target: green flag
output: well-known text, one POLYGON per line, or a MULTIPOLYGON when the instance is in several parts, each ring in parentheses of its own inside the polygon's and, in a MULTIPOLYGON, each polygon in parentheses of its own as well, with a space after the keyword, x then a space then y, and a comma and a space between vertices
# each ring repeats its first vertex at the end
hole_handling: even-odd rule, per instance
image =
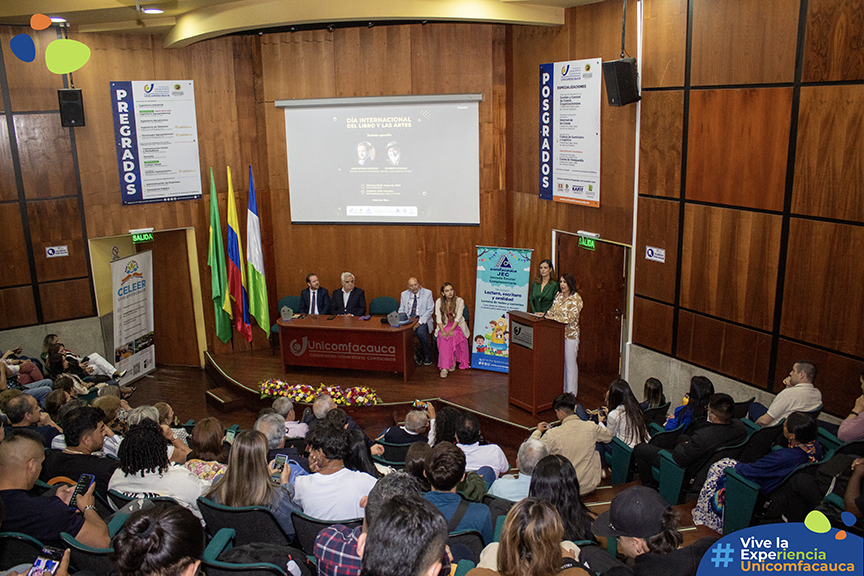
POLYGON ((219 339, 226 343, 231 339, 232 333, 231 320, 229 315, 223 309, 224 296, 227 291, 227 272, 219 212, 212 167, 210 167, 210 221, 208 259, 208 265, 211 269, 212 299, 214 303, 215 315, 216 334, 219 339))

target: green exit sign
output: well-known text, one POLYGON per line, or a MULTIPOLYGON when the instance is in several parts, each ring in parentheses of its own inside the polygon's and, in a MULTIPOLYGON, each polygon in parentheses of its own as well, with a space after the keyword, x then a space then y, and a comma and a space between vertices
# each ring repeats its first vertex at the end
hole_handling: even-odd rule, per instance
POLYGON ((147 232, 145 233, 138 233, 132 235, 133 243, 136 244, 150 242, 154 241, 154 237, 152 232, 147 232))
POLYGON ((581 237, 580 235, 578 245, 583 248, 588 250, 595 251, 595 239, 591 238, 581 237))

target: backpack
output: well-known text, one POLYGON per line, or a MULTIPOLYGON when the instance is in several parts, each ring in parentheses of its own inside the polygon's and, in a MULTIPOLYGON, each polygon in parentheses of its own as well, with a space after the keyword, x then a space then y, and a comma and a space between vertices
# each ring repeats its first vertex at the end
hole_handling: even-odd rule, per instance
POLYGON ((262 542, 257 542, 231 548, 219 555, 218 560, 222 562, 237 564, 270 563, 284 570, 294 576, 312 576, 313 572, 308 565, 308 560, 305 554, 295 548, 262 542))

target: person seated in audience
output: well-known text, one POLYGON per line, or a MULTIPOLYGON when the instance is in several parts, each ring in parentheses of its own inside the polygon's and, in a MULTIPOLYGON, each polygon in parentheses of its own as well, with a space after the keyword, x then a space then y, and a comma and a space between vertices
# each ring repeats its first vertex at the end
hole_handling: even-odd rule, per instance
MULTIPOLYGON (((303 421, 311 429, 320 422, 324 420, 327 414, 331 411, 337 408, 336 403, 329 394, 321 394, 313 401, 312 412, 303 421)), ((356 422, 348 415, 348 430, 362 430, 356 422)))
POLYGON ((111 541, 112 551, 109 556, 113 565, 121 576, 193 576, 197 574, 204 551, 204 533, 201 525, 194 515, 184 508, 162 503, 145 510, 134 512, 111 541))
POLYGON ((851 467, 852 473, 847 486, 844 496, 844 504, 845 510, 853 514, 859 523, 864 519, 864 489, 864 458, 857 458, 852 462, 851 467))
POLYGON ((691 422, 700 423, 707 417, 707 410, 709 398, 714 392, 714 387, 712 382, 707 378, 703 376, 692 376, 689 391, 685 397, 685 403, 675 409, 673 415, 668 418, 664 427, 667 431, 675 429, 682 425, 686 428, 691 422))
POLYGON ((460 427, 463 416, 463 412, 454 407, 450 406, 445 406, 436 414, 436 428, 433 435, 430 432, 430 444, 433 445, 443 442, 456 443, 456 430, 460 427))
POLYGON ((561 420, 560 426, 553 426, 546 422, 540 422, 531 437, 545 443, 551 454, 561 454, 571 462, 576 472, 582 494, 589 494, 600 484, 602 467, 599 454, 595 448, 597 442, 611 442, 613 435, 607 428, 590 421, 583 421, 575 412, 577 403, 574 395, 570 392, 559 395, 553 402, 553 409, 557 418, 561 420))
POLYGON ((4 416, 4 425, 5 423, 5 415, 9 401, 18 396, 22 395, 22 391, 15 389, 7 389, 7 390, 0 392, 0 411, 4 416))
POLYGON ((110 386, 99 389, 98 393, 98 397, 113 396, 121 400, 120 407, 117 413, 117 425, 120 428, 114 431, 122 435, 124 433, 128 415, 132 408, 125 399, 123 399, 119 388, 110 386))
POLYGON ((466 530, 475 530, 480 533, 485 543, 491 543, 494 535, 490 511, 486 504, 465 502, 457 492, 457 484, 466 477, 466 456, 460 449, 450 443, 443 443, 434 447, 425 461, 424 470, 432 490, 423 496, 435 505, 449 522, 460 512, 460 507, 464 508, 464 514, 455 527, 451 526, 451 533, 466 530))
MULTIPOLYGON (((58 410, 56 424, 62 431, 62 426, 58 423, 62 423, 67 414, 81 407, 88 406, 88 404, 82 400, 77 398, 75 399, 71 399, 58 410)), ((67 446, 64 433, 60 433, 53 438, 50 445, 50 448, 56 450, 65 450, 67 446)))
POLYGON ((376 440, 386 442, 392 444, 412 444, 418 441, 429 443, 429 435, 434 434, 435 416, 435 409, 430 401, 425 410, 421 409, 417 409, 409 411, 405 418, 404 426, 392 426, 386 429, 380 434, 376 440))
POLYGON ((594 540, 591 530, 591 524, 594 517, 582 502, 580 496, 580 485, 574 468, 569 460, 561 455, 549 455, 539 461, 532 477, 529 493, 531 497, 546 501, 554 507, 560 515, 564 530, 564 539, 571 541, 594 540))
POLYGON ((522 500, 513 506, 507 514, 501 534, 500 543, 493 543, 482 552, 480 565, 468 572, 468 576, 545 576, 549 575, 574 576, 589 576, 587 572, 578 565, 575 548, 565 548, 561 545, 564 538, 564 529, 561 519, 553 506, 545 500, 530 497, 522 500))
POLYGON ((75 381, 71 376, 63 374, 55 378, 52 384, 52 390, 62 390, 68 394, 72 400, 78 397, 78 392, 75 386, 75 381))
POLYGON ((52 439, 63 431, 53 422, 47 414, 43 414, 39 405, 35 398, 26 394, 22 394, 11 399, 8 403, 6 408, 7 430, 24 429, 29 429, 37 433, 43 440, 43 446, 51 446, 52 439))
MULTIPOLYGON (((33 563, 24 563, 10 568, 7 563, 0 565, 0 573, 4 576, 30 576, 33 563)), ((68 548, 64 553, 63 557, 58 566, 52 571, 48 573, 54 576, 69 576, 70 551, 68 548)), ((3 531, 2 523, 5 515, 2 500, 0 500, 0 532, 3 531)), ((2 433, 0 433, 0 442, 2 442, 2 433)), ((87 576, 91 576, 90 573, 83 573, 87 576)), ((37 572, 32 572, 36 576, 37 572)))
POLYGON ((191 449, 186 444, 174 436, 173 432, 169 426, 164 424, 159 424, 160 418, 158 410, 153 406, 147 405, 143 405, 130 410, 127 416, 127 425, 130 427, 136 424, 139 424, 145 420, 150 420, 157 424, 161 429, 164 437, 168 444, 166 451, 170 461, 183 465, 191 449))
POLYGON ((365 294, 363 290, 355 287, 355 276, 349 272, 342 272, 341 279, 342 288, 335 290, 331 295, 331 303, 330 314, 336 315, 363 316, 366 314, 366 305, 365 294))
POLYGON ((659 407, 666 403, 665 395, 663 391, 663 386, 660 380, 652 377, 647 379, 644 385, 643 392, 643 396, 644 400, 640 404, 643 411, 646 410, 659 407))
MULTIPOLYGON (((605 410, 598 412, 598 420, 601 425, 605 425, 614 436, 632 448, 637 444, 650 440, 650 435, 641 409, 627 381, 622 379, 617 379, 610 384, 605 396, 605 410)), ((606 460, 611 455, 612 442, 596 444, 601 457, 601 464, 604 469, 601 475, 606 478, 606 460)))
POLYGON ((35 538, 45 545, 57 547, 64 547, 59 534, 66 532, 73 536, 82 544, 97 548, 109 547, 110 541, 108 528, 96 512, 94 495, 95 483, 86 492, 77 496, 75 509, 69 506, 75 486, 59 486, 53 496, 31 497, 27 492, 32 489, 40 474, 45 453, 41 437, 37 433, 27 429, 21 429, 10 433, 0 444, 0 495, 5 511, 2 529, 9 532, 20 532, 35 538))
POLYGON ((170 428, 174 438, 179 440, 188 445, 189 443, 189 434, 183 426, 179 422, 172 408, 168 403, 162 402, 158 402, 153 405, 159 413, 159 419, 158 423, 162 426, 166 426, 170 428))
POLYGON ((632 567, 616 569, 616 575, 630 573, 640 576, 670 575, 681 576, 695 576, 701 559, 717 539, 710 537, 702 538, 688 546, 682 547, 683 537, 678 530, 678 514, 673 507, 668 505, 660 494, 654 490, 639 485, 625 490, 614 497, 608 510, 599 515, 591 526, 595 535, 608 538, 617 537, 618 552, 636 560, 632 567))
POLYGON ((449 561, 445 557, 445 548, 447 540, 447 526, 445 520, 432 504, 415 495, 408 496, 396 495, 383 504, 377 520, 362 545, 358 550, 362 558, 361 576, 438 576, 449 561))
POLYGON ((405 471, 416 479, 420 484, 422 492, 427 492, 431 490, 428 480, 425 475, 425 461, 431 452, 432 447, 423 442, 416 442, 409 447, 406 454, 405 471))
POLYGON ((94 474, 97 492, 107 496, 109 481, 119 465, 118 461, 108 458, 102 458, 92 454, 102 450, 105 435, 104 414, 101 409, 88 406, 80 406, 65 413, 62 421, 67 448, 63 450, 46 450, 40 478, 43 482, 50 483, 55 477, 66 477, 76 483, 81 474, 94 474))
POLYGON ((224 444, 225 436, 225 428, 219 420, 209 416, 197 422, 194 427, 190 439, 190 446, 192 450, 187 457, 184 467, 191 471, 203 481, 210 483, 225 472, 228 454, 224 444))
POLYGON ((340 524, 331 525, 323 529, 316 537, 314 551, 318 576, 360 576, 362 560, 358 551, 359 542, 365 542, 371 528, 379 518, 383 504, 396 496, 421 497, 419 483, 412 476, 404 472, 396 471, 380 479, 366 497, 362 498, 360 504, 364 511, 363 526, 352 529, 340 524))
POLYGON ((42 380, 23 385, 17 382, 13 384, 7 380, 6 370, 0 366, 0 393, 4 392, 8 390, 19 389, 24 393, 36 399, 40 404, 44 404, 45 397, 51 392, 50 381, 42 380))
POLYGON ((273 472, 267 461, 267 440, 262 432, 246 430, 237 435, 228 456, 228 465, 225 474, 216 480, 204 496, 219 504, 232 507, 261 506, 269 509, 289 537, 293 538, 295 533, 291 519, 291 511, 300 511, 300 507, 293 502, 294 488, 289 481, 291 470, 290 466, 285 466, 282 471, 279 485, 270 480, 273 472))
MULTIPOLYGON (((747 429, 738 419, 733 419, 734 401, 728 394, 720 393, 710 396, 708 406, 708 419, 706 424, 698 429, 689 438, 682 435, 671 456, 677 464, 685 469, 695 467, 701 462, 705 462, 717 448, 738 444, 747 438, 747 429)), ((640 477, 643 486, 655 488, 659 485, 652 474, 652 467, 659 467, 661 447, 643 443, 634 448, 633 454, 640 477)))
POLYGON ((109 489, 116 490, 128 496, 138 498, 155 495, 171 497, 183 506, 191 510, 197 517, 201 518, 197 505, 197 498, 207 489, 207 484, 199 480, 197 476, 181 466, 170 464, 166 448, 168 440, 159 425, 151 418, 144 418, 139 423, 131 425, 119 449, 120 466, 114 473, 109 482, 109 489))
POLYGON ((90 379, 86 381, 80 376, 71 371, 69 363, 65 356, 58 354, 49 355, 48 364, 54 379, 64 376, 72 379, 77 395, 85 395, 93 388, 99 389, 108 386, 117 386, 116 382, 110 379, 102 381, 98 381, 94 379, 90 379))
POLYGON ((122 433, 125 433, 125 424, 117 421, 118 413, 125 401, 115 396, 105 396, 97 398, 93 401, 92 406, 101 409, 105 415, 103 422, 105 425, 105 435, 102 453, 105 456, 110 456, 117 459, 117 453, 119 446, 123 439, 122 433))
POLYGON ((289 399, 285 397, 280 397, 273 401, 272 407, 278 414, 284 418, 285 424, 285 436, 288 438, 303 438, 308 431, 308 425, 297 420, 293 402, 289 399))
POLYGON ((466 471, 477 471, 489 486, 499 476, 509 471, 510 466, 503 451, 497 444, 480 444, 481 435, 479 422, 476 416, 470 412, 465 412, 456 434, 457 441, 456 446, 462 450, 466 459, 466 471))
POLYGON ((28 359, 24 359, 14 358, 16 351, 20 352, 20 347, 19 349, 6 351, 0 359, 0 365, 5 373, 7 380, 14 379, 22 386, 30 384, 39 383, 36 387, 43 386, 50 386, 50 380, 44 377, 40 368, 35 363, 28 359))
POLYGON ((362 517, 363 511, 359 504, 362 497, 367 495, 376 482, 375 478, 366 473, 350 470, 343 464, 350 451, 349 436, 347 431, 327 423, 322 422, 310 430, 306 437, 307 444, 309 448, 309 464, 312 474, 305 476, 298 476, 295 480, 295 503, 301 507, 304 513, 314 518, 325 520, 342 520, 362 517))
POLYGON ((262 433, 268 441, 268 447, 267 462, 274 460, 280 454, 286 455, 288 459, 297 461, 304 469, 309 470, 309 461, 300 455, 299 451, 293 446, 286 446, 284 430, 284 420, 277 412, 260 416, 254 424, 253 429, 262 433))
POLYGON ((48 394, 45 399, 44 413, 48 414, 52 422, 57 423, 59 410, 72 398, 68 393, 61 389, 55 389, 48 394))
POLYGON ((822 447, 816 439, 818 427, 812 415, 801 412, 794 412, 783 422, 783 434, 789 447, 773 450, 754 463, 741 463, 732 458, 724 458, 713 464, 709 470, 706 480, 700 492, 698 502, 692 513, 694 524, 705 525, 719 533, 723 534, 723 515, 725 499, 726 468, 732 467, 745 478, 758 484, 762 493, 768 495, 774 491, 785 477, 801 465, 810 462, 821 461, 823 454, 822 447))
POLYGON ((519 470, 518 477, 508 474, 496 479, 488 491, 490 495, 513 501, 518 501, 528 496, 534 470, 539 461, 549 455, 548 447, 541 441, 529 438, 522 443, 517 454, 517 463, 519 470))
POLYGON ((56 352, 56 348, 52 352, 52 346, 60 346, 62 349, 62 354, 68 358, 71 363, 82 368, 89 374, 99 376, 103 376, 113 380, 118 381, 125 375, 125 371, 123 372, 117 371, 114 366, 98 353, 93 352, 83 357, 74 353, 67 349, 56 334, 48 334, 43 342, 43 354, 47 353, 46 357, 56 352))
POLYGON ((815 386, 817 371, 815 363, 809 360, 799 360, 794 364, 790 373, 783 381, 785 387, 774 399, 768 408, 757 402, 751 403, 749 410, 749 419, 762 427, 776 424, 794 411, 813 412, 822 405, 822 394, 815 386))
POLYGON ((861 386, 862 394, 856 400, 853 407, 847 416, 841 423, 837 432, 838 438, 843 442, 850 442, 864 438, 864 370, 862 370, 859 380, 861 386))
POLYGON ((367 473, 372 476, 377 480, 383 476, 392 472, 393 468, 380 464, 372 459, 370 450, 366 443, 367 438, 361 431, 348 431, 350 448, 349 453, 344 462, 346 467, 351 470, 367 473))

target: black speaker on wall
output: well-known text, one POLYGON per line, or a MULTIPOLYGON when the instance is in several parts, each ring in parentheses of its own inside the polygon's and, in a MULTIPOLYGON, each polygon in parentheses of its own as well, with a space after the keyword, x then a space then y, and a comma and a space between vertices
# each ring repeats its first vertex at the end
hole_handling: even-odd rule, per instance
POLYGON ((622 58, 622 59, 602 63, 603 74, 607 93, 608 102, 610 106, 623 106, 638 101, 642 98, 638 93, 638 86, 636 62, 635 58, 622 58))
POLYGON ((79 127, 85 125, 85 121, 82 94, 81 89, 58 89, 59 108, 62 127, 79 127))

